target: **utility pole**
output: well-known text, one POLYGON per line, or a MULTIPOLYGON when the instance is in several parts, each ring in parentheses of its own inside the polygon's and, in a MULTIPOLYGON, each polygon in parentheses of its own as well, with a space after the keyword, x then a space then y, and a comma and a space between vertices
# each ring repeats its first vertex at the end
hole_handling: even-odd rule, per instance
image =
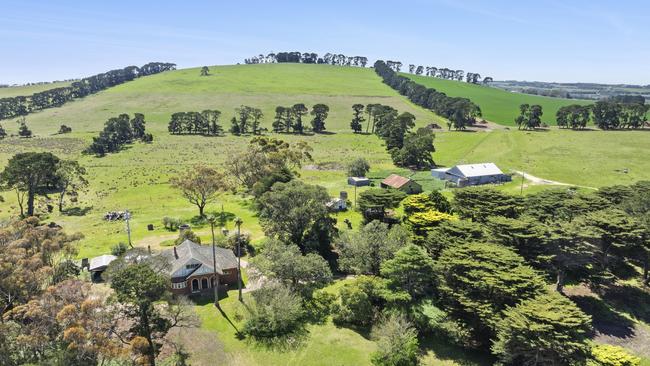
POLYGON ((130 223, 129 221, 131 217, 131 215, 129 211, 125 209, 124 218, 126 222, 126 228, 128 239, 128 243, 131 248, 134 248, 132 244, 131 237, 130 223))
POLYGON ((211 227, 212 241, 213 268, 214 281, 213 285, 214 295, 214 303, 215 307, 220 308, 218 295, 219 281, 219 276, 217 272, 216 265, 216 244, 214 231, 214 227, 216 219, 212 214, 208 219, 211 227))
POLYGON ((235 224, 237 227, 237 235, 236 239, 237 247, 238 271, 237 273, 238 277, 238 300, 243 303, 242 290, 241 267, 241 259, 240 228, 243 221, 239 217, 235 219, 235 224))
POLYGON ((520 195, 523 195, 523 188, 524 184, 525 174, 524 172, 521 172, 522 177, 520 189, 520 195))

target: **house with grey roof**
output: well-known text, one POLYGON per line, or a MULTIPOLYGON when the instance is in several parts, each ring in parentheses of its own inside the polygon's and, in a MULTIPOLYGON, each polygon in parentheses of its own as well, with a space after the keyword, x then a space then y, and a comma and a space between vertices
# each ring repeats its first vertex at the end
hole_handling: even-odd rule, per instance
POLYGON ((432 176, 439 179, 449 181, 460 187, 487 184, 501 183, 510 181, 511 177, 505 174, 493 163, 482 163, 478 164, 469 164, 459 165, 449 168, 444 168, 432 169, 432 176))
POLYGON ((179 245, 164 251, 160 254, 170 262, 169 274, 171 291, 176 294, 183 294, 187 295, 212 291, 216 285, 223 286, 236 285, 238 280, 237 267, 237 259, 231 249, 215 247, 216 269, 213 263, 213 250, 211 245, 203 245, 195 243, 190 240, 186 240, 179 245))

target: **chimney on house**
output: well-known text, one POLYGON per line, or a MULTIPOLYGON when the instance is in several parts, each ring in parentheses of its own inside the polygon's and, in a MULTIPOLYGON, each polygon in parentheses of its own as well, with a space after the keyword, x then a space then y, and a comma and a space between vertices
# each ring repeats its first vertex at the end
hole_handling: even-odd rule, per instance
POLYGON ((173 247, 174 255, 175 259, 178 259, 179 257, 178 255, 176 246, 173 247))

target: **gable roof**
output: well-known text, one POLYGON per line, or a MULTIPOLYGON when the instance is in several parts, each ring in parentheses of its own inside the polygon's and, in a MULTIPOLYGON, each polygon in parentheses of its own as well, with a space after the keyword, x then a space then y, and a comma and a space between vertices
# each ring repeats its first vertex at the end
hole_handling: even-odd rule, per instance
POLYGON ((447 172, 450 174, 456 175, 464 177, 475 177, 484 176, 499 175, 503 175, 503 172, 493 163, 481 163, 477 164, 456 165, 447 172))
POLYGON ((398 189, 402 187, 411 181, 411 179, 397 175, 398 174, 392 174, 386 178, 382 181, 382 184, 398 189))
MULTIPOLYGON (((176 247, 176 253, 178 257, 174 254, 174 248, 163 251, 162 255, 168 259, 171 263, 170 276, 176 278, 180 277, 185 278, 199 274, 214 273, 212 253, 212 246, 208 245, 201 245, 188 240, 186 240, 176 247), (187 264, 198 264, 198 266, 188 269, 187 264)), ((237 260, 232 250, 225 248, 215 247, 217 273, 222 274, 224 269, 231 269, 237 267, 237 260)))

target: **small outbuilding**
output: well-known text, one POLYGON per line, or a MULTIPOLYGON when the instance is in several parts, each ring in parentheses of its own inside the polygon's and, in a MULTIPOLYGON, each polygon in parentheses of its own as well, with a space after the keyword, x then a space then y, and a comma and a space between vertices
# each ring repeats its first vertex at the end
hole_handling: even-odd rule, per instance
POLYGON ((396 174, 392 174, 385 179, 380 183, 381 188, 391 188, 396 189, 408 194, 416 194, 422 192, 422 186, 416 182, 409 178, 403 177, 396 174))
POLYGON ((117 259, 117 257, 113 255, 104 255, 96 257, 90 259, 88 269, 91 274, 91 278, 93 282, 98 282, 102 280, 101 275, 107 268, 110 263, 117 259))
POLYGON ((510 176, 505 174, 493 163, 482 163, 478 164, 469 164, 459 165, 449 168, 444 168, 432 169, 432 176, 439 179, 449 181, 455 184, 459 187, 487 184, 491 184, 507 182, 511 180, 510 176))
POLYGON ((348 177, 348 184, 354 186, 359 187, 364 186, 368 186, 370 185, 370 181, 368 178, 364 177, 348 177))

